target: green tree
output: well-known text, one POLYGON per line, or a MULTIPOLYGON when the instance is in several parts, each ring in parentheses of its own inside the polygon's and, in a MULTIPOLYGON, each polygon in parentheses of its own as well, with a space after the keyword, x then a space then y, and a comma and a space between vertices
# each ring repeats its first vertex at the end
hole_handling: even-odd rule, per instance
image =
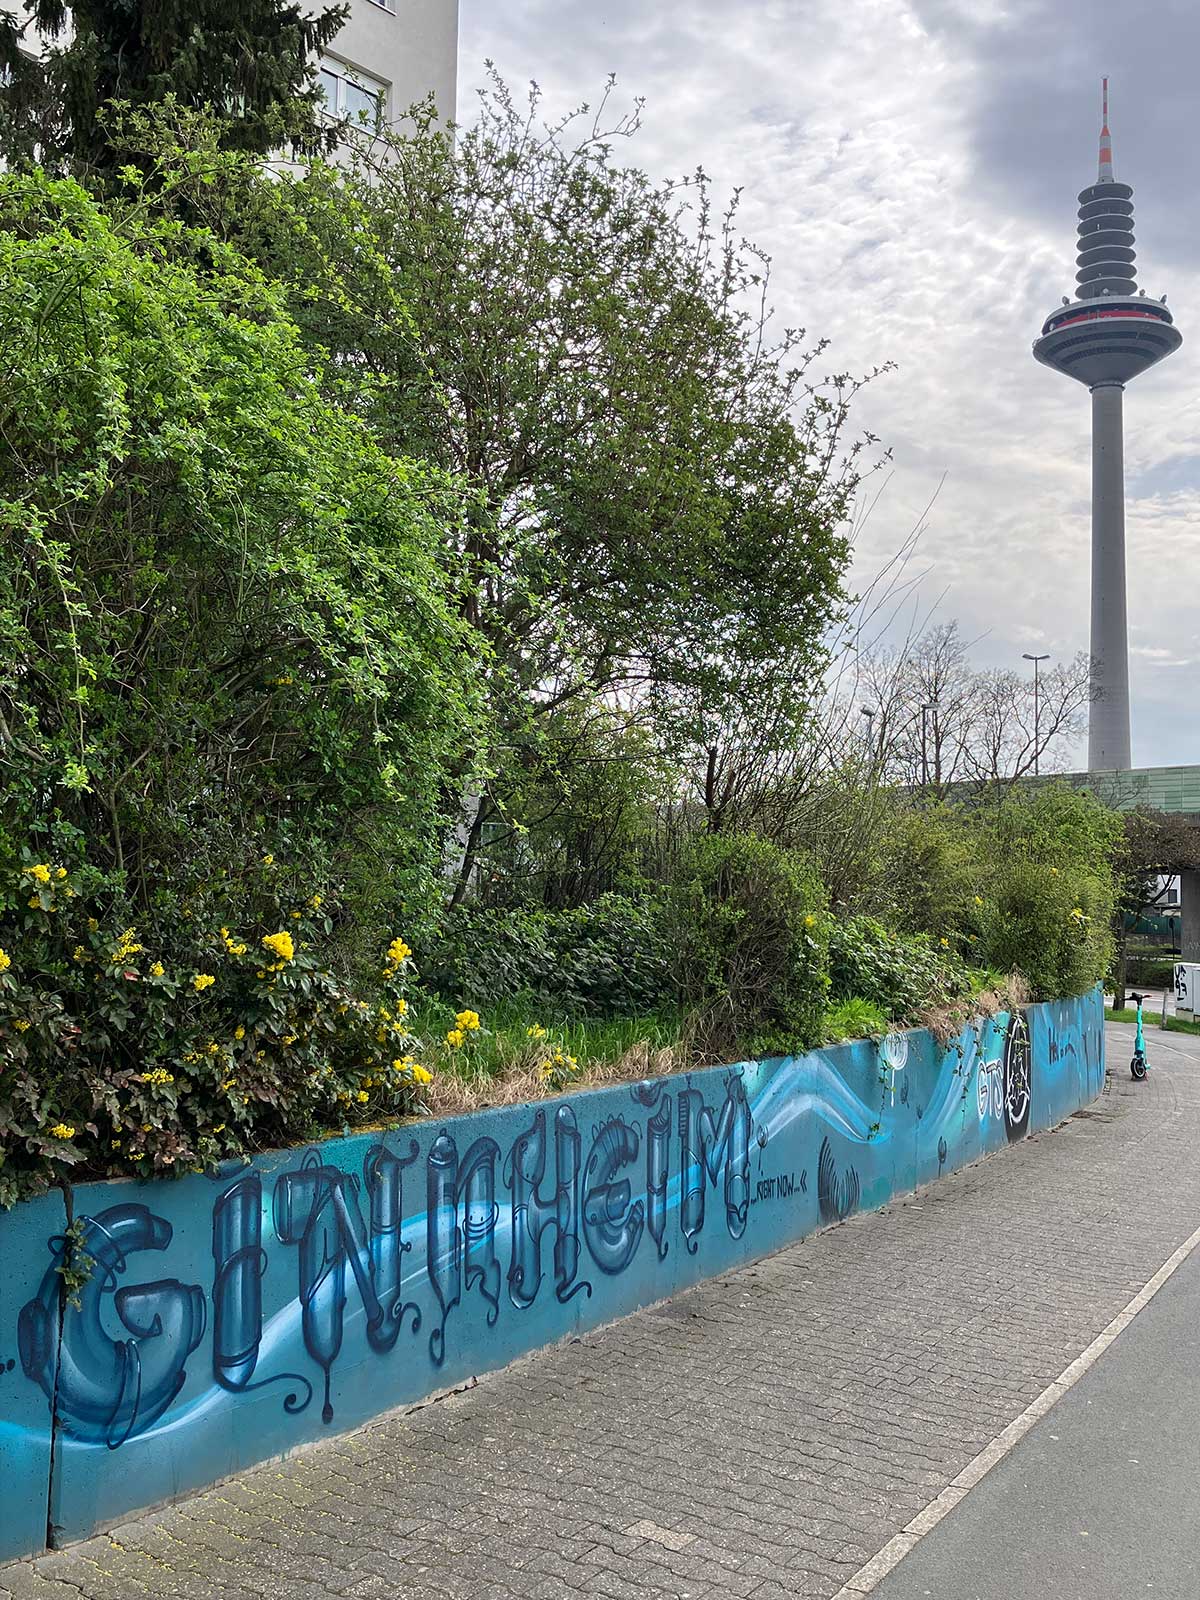
POLYGON ((23 23, 11 12, 0 18, 0 63, 6 74, 0 97, 0 147, 10 162, 35 158, 51 168, 67 160, 79 167, 106 169, 115 161, 103 110, 113 100, 139 107, 174 97, 184 106, 215 108, 226 146, 263 154, 287 141, 315 148, 330 137, 320 118, 321 95, 315 81, 316 58, 339 31, 349 12, 345 3, 311 13, 290 0, 70 0, 25 0, 23 23), (21 48, 31 29, 46 42, 37 54, 21 48))
POLYGON ((101 206, 71 180, 0 176, 0 529, 0 844, 14 857, 64 826, 139 916, 173 917, 193 885, 210 884, 272 847, 359 873, 363 896, 400 893, 436 872, 444 823, 438 806, 462 746, 476 744, 477 635, 462 618, 460 565, 448 552, 473 503, 446 473, 381 453, 359 422, 329 405, 278 293, 249 262, 211 236, 149 219, 136 191, 126 207, 101 206))
POLYGON ((565 705, 607 698, 651 716, 664 744, 680 744, 785 661, 793 683, 817 681, 849 551, 843 521, 857 481, 858 445, 845 439, 854 381, 842 374, 819 381, 802 330, 774 325, 768 261, 740 240, 736 203, 719 216, 703 173, 681 183, 655 183, 613 155, 637 122, 580 113, 544 129, 537 94, 523 110, 496 81, 474 126, 453 133, 423 118, 413 138, 364 141, 342 171, 314 166, 304 180, 264 183, 246 169, 194 186, 193 202, 283 281, 297 325, 323 355, 330 394, 365 417, 386 445, 429 456, 479 489, 478 513, 457 547, 471 578, 462 611, 489 651, 488 687, 498 748, 465 752, 459 792, 465 810, 457 897, 463 894, 502 800, 503 766, 518 762, 565 705))

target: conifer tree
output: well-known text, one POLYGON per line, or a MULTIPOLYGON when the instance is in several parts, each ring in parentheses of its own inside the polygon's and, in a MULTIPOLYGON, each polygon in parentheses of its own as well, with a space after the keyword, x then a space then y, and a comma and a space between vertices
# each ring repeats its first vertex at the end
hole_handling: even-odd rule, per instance
POLYGON ((349 12, 345 3, 310 12, 293 0, 72 0, 24 0, 24 16, 0 15, 0 66, 5 74, 0 94, 0 152, 11 164, 35 159, 47 167, 106 168, 115 162, 103 113, 109 101, 127 102, 135 108, 172 97, 185 106, 213 108, 221 122, 224 145, 261 154, 287 143, 311 149, 330 142, 331 132, 321 120, 315 60, 341 28, 349 12), (41 36, 41 51, 30 47, 41 36))

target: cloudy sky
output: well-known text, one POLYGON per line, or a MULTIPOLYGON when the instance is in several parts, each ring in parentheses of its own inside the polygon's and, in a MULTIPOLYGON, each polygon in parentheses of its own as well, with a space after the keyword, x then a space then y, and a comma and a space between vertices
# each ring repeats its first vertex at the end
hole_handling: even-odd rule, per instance
POLYGON ((891 360, 898 368, 863 395, 857 417, 893 450, 890 480, 859 542, 860 582, 900 543, 944 480, 918 551, 924 604, 963 623, 980 664, 1019 665, 1024 650, 1068 656, 1088 647, 1089 401, 1084 388, 1034 363, 1029 347, 1045 316, 1073 286, 1076 191, 1095 179, 1100 76, 1110 74, 1116 176, 1134 185, 1140 287, 1167 295, 1186 340, 1181 352, 1126 391, 1126 458, 1134 765, 1200 762, 1200 281, 1195 135, 1200 9, 1185 0, 811 0, 461 0, 459 119, 467 121, 489 57, 512 84, 536 78, 554 107, 595 96, 612 70, 625 97, 645 96, 644 124, 627 157, 659 177, 705 166, 721 188, 744 187, 744 231, 773 255, 780 317, 832 342, 830 364, 858 372, 891 360))

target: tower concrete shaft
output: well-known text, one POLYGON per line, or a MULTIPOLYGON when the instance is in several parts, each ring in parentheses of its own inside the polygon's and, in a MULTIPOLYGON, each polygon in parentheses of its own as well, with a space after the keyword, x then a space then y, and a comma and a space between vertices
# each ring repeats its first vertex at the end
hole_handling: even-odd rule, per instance
POLYGON ((1087 385, 1092 394, 1093 440, 1092 450, 1091 677, 1092 698, 1089 723, 1089 770, 1129 769, 1131 752, 1127 624, 1122 410, 1124 385, 1178 348, 1182 340, 1164 300, 1150 300, 1136 285, 1132 187, 1115 180, 1105 81, 1097 182, 1079 193, 1076 294, 1047 318, 1032 351, 1039 361, 1087 385))
POLYGON ((1130 768, 1131 748, 1127 626, 1123 442, 1123 385, 1113 382, 1092 388, 1092 552, 1091 575, 1091 709, 1089 723, 1088 768, 1092 771, 1130 768))

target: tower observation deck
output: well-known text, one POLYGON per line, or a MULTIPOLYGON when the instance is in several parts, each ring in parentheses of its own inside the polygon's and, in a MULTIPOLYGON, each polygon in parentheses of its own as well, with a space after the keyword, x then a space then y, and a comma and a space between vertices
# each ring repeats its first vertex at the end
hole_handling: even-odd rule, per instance
POLYGON ((1132 187, 1115 181, 1108 118, 1108 83, 1105 79, 1097 182, 1079 193, 1076 294, 1048 317, 1032 349, 1036 360, 1089 386, 1093 401, 1092 501, 1091 688, 1088 765, 1091 771, 1126 769, 1131 765, 1127 638, 1122 395, 1125 384, 1178 348, 1182 340, 1164 300, 1149 299, 1136 285, 1132 187))

